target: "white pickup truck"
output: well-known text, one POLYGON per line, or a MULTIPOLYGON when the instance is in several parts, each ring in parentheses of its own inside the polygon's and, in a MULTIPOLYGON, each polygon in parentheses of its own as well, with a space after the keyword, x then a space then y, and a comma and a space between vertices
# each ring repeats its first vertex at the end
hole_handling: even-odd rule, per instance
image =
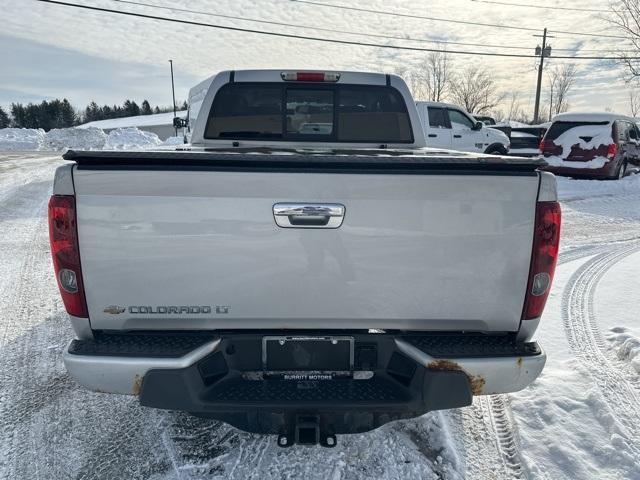
POLYGON ((404 82, 394 75, 339 72, 237 71, 219 73, 212 82, 193 129, 192 146, 172 150, 119 152, 69 151, 64 156, 70 163, 57 169, 49 210, 50 238, 56 278, 76 336, 63 353, 67 370, 81 385, 96 391, 139 396, 141 405, 215 418, 250 432, 278 434, 278 445, 307 444, 336 445, 336 434, 365 432, 393 420, 418 416, 428 411, 470 405, 473 396, 518 391, 533 381, 543 369, 546 355, 531 338, 539 322, 550 287, 558 253, 560 214, 553 174, 537 170, 542 161, 423 149, 424 139, 416 107, 404 82))
POLYGON ((509 152, 510 144, 510 139, 507 133, 496 128, 492 128, 479 121, 460 106, 440 102, 424 101, 417 101, 416 105, 426 137, 426 142, 429 147, 452 149, 457 151, 474 152, 498 155, 505 155, 509 152))

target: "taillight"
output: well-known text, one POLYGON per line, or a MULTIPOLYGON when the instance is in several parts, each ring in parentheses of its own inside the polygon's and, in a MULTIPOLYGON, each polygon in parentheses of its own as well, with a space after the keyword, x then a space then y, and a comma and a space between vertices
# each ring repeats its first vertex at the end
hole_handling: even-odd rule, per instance
POLYGON ((559 203, 554 201, 544 202, 537 202, 532 255, 526 295, 522 318, 524 320, 537 318, 541 316, 548 296, 554 274, 559 251, 559 243, 561 224, 561 209, 559 203))
POLYGON ((281 76, 282 80, 287 81, 312 82, 337 82, 340 78, 340 73, 322 72, 281 72, 281 76))
POLYGON ((544 139, 541 139, 539 145, 539 149, 541 153, 544 153, 545 143, 544 139))
POLYGON ((618 147, 617 144, 613 143, 608 145, 607 153, 607 157, 611 159, 612 159, 616 156, 618 147))
POLYGON ((69 314, 78 317, 88 317, 82 278, 78 241, 75 201, 74 196, 60 195, 54 195, 50 198, 48 210, 50 244, 56 278, 65 307, 69 314))

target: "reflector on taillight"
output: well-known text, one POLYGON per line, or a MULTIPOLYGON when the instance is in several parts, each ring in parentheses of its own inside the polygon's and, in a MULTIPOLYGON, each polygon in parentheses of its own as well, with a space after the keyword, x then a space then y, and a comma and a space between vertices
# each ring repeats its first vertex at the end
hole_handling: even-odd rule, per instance
POLYGON ((282 80, 287 81, 314 82, 337 82, 340 78, 340 73, 322 72, 281 72, 281 76, 282 80))
POLYGON ((537 202, 532 255, 526 295, 522 318, 524 320, 532 319, 540 317, 544 308, 552 282, 559 251, 559 243, 561 223, 561 211, 559 203, 554 201, 537 202))
POLYGON ((75 201, 74 196, 62 195, 53 195, 50 200, 48 210, 50 244, 56 278, 65 307, 69 314, 78 317, 88 317, 83 285, 78 242, 75 201))
POLYGON ((612 159, 616 156, 618 147, 617 144, 613 143, 608 145, 607 153, 607 157, 611 159, 612 159))

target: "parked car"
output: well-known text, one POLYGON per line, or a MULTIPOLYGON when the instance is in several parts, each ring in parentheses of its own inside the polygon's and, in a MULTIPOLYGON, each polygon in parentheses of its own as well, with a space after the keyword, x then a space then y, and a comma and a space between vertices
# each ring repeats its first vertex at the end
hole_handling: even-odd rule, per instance
POLYGON ((544 169, 560 175, 575 177, 614 179, 623 178, 630 168, 640 164, 640 132, 633 118, 609 113, 566 113, 556 116, 540 144, 540 150, 543 158, 549 165, 544 169))
POLYGON ((480 115, 473 114, 474 119, 483 123, 484 125, 489 126, 493 126, 497 125, 497 124, 496 120, 492 117, 488 116, 480 115))
POLYGON ((455 105, 437 102, 430 102, 420 101, 415 103, 421 119, 428 147, 441 148, 469 152, 477 152, 489 154, 505 155, 509 152, 510 142, 507 134, 498 130, 485 126, 482 122, 478 121, 461 107, 455 105))
POLYGON ((530 157, 536 157, 541 155, 539 146, 548 128, 552 124, 548 123, 543 124, 526 126, 512 127, 510 136, 511 146, 509 151, 509 155, 530 157))
POLYGON ((506 123, 499 123, 492 117, 484 115, 480 115, 472 114, 472 117, 477 121, 481 122, 486 126, 502 132, 506 134, 510 139, 511 133, 512 128, 510 124, 506 123))
POLYGON ((499 123, 492 117, 483 115, 473 115, 475 119, 490 127, 501 131, 509 137, 510 142, 510 146, 508 154, 514 156, 535 157, 540 155, 539 144, 551 122, 538 125, 527 125, 519 122, 499 123))
POLYGON ((533 338, 551 286, 559 247, 560 215, 554 175, 538 170, 541 160, 427 150, 418 113, 406 84, 398 77, 370 72, 223 71, 212 80, 192 129, 192 146, 153 151, 68 151, 63 158, 72 162, 57 169, 49 210, 51 250, 58 286, 76 336, 62 356, 69 374, 84 387, 100 392, 135 395, 143 406, 182 411, 223 421, 250 432, 277 434, 280 447, 297 443, 336 446, 336 434, 365 432, 393 420, 415 417, 429 411, 470 405, 473 396, 518 391, 537 379, 547 356, 533 338))

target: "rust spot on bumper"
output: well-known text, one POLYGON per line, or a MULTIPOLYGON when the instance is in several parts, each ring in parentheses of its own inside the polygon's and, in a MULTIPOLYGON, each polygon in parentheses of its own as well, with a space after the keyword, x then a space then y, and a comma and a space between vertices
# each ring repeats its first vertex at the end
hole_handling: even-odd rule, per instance
POLYGON ((482 395, 486 380, 481 375, 471 376, 467 375, 469 379, 471 391, 473 395, 482 395))
POLYGON ((132 394, 136 396, 139 396, 141 389, 143 379, 144 378, 139 375, 136 374, 134 378, 132 390, 132 394))
POLYGON ((460 371, 467 375, 469 382, 471 391, 473 395, 482 395, 486 381, 484 377, 480 375, 470 375, 462 369, 460 365, 450 360, 440 359, 430 362, 427 366, 428 369, 444 371, 460 371))
POLYGON ((440 370, 447 371, 451 370, 456 371, 463 371, 461 367, 455 362, 448 360, 438 359, 440 360, 435 360, 431 362, 426 367, 433 370, 440 370))

